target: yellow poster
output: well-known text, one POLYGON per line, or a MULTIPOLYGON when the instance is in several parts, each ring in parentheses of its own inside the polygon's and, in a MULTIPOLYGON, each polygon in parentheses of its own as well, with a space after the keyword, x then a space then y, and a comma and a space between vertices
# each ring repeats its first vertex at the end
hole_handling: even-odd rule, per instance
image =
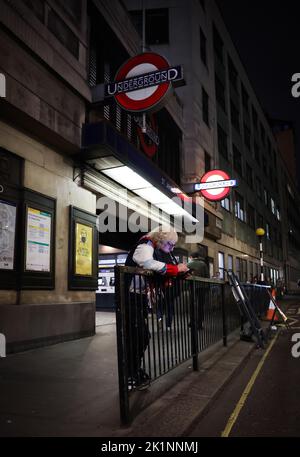
POLYGON ((76 250, 75 261, 75 274, 79 275, 92 276, 92 263, 93 255, 92 251, 93 241, 93 228, 76 222, 75 246, 76 250))

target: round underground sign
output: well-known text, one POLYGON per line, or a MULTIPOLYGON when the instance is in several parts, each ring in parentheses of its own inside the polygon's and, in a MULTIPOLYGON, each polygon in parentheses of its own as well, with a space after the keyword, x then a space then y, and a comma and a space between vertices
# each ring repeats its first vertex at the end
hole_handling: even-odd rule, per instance
POLYGON ((200 184, 195 184, 195 190, 200 190, 201 194, 207 199, 211 201, 218 201, 222 200, 227 197, 230 192, 231 187, 236 186, 236 180, 230 179, 227 173, 221 170, 211 170, 203 175, 200 181, 200 184))
POLYGON ((155 53, 147 52, 129 59, 118 71, 115 77, 115 82, 107 84, 106 92, 106 96, 114 96, 119 105, 125 110, 135 112, 143 112, 160 108, 159 106, 169 90, 173 81, 177 81, 182 79, 182 70, 180 66, 176 67, 171 67, 165 58, 155 53))

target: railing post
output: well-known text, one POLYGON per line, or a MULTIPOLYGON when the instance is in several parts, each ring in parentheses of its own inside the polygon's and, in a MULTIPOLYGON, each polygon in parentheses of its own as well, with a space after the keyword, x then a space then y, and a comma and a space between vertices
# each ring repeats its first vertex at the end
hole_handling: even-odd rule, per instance
POLYGON ((118 362, 119 390, 120 416, 122 425, 127 425, 130 421, 129 401, 128 390, 128 379, 126 341, 126 325, 125 318, 126 320, 125 299, 125 288, 124 273, 121 266, 115 266, 115 293, 116 315, 117 346, 118 362))
POLYGON ((225 300, 225 284, 222 284, 221 287, 221 294, 222 308, 222 312, 223 330, 223 344, 226 348, 227 346, 227 318, 225 300))
POLYGON ((190 309, 191 331, 191 340, 193 363, 193 369, 194 371, 198 371, 198 356, 197 327, 198 327, 196 319, 198 319, 198 314, 196 318, 196 313, 196 301, 196 295, 195 280, 191 280, 192 284, 191 305, 190 309))

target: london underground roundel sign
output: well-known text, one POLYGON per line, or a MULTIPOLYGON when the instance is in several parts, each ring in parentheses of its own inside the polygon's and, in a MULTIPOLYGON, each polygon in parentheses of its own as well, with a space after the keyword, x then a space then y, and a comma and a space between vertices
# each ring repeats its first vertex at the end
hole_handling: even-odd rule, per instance
POLYGON ((147 52, 129 59, 118 71, 115 77, 115 81, 105 85, 105 97, 114 96, 119 105, 125 110, 135 112, 142 112, 157 109, 168 92, 173 82, 178 82, 183 80, 181 66, 171 67, 165 58, 155 53, 147 52))
POLYGON ((231 187, 236 187, 237 183, 235 179, 230 179, 227 173, 221 170, 211 170, 203 175, 199 183, 194 185, 194 189, 200 191, 203 196, 207 199, 211 201, 218 201, 222 200, 227 197, 230 192, 231 187))

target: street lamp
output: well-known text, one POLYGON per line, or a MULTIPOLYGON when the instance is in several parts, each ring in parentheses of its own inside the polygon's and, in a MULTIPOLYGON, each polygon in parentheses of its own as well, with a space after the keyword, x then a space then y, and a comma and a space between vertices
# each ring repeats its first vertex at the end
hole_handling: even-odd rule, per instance
POLYGON ((262 242, 262 238, 265 234, 265 230, 262 228, 257 228, 256 231, 256 235, 257 235, 259 239, 260 257, 261 275, 261 282, 265 281, 264 280, 263 265, 263 253, 262 242))

